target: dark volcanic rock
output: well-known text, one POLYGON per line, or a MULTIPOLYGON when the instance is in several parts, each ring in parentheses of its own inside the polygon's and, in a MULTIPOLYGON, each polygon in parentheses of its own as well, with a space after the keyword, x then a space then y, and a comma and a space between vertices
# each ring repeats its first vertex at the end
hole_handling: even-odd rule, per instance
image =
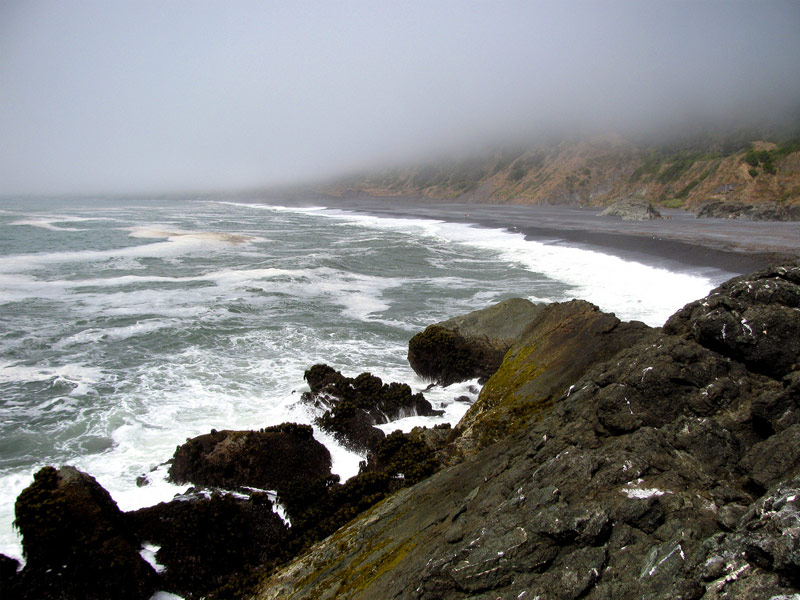
POLYGON ((363 373, 355 378, 346 377, 328 365, 318 364, 306 371, 304 376, 311 388, 309 392, 303 394, 304 401, 328 410, 315 422, 322 428, 333 433, 338 440, 352 450, 362 452, 372 448, 384 437, 383 432, 372 426, 412 415, 429 416, 441 415, 441 411, 436 411, 421 393, 413 394, 409 385, 393 382, 385 385, 381 379, 368 373, 363 373))
POLYGON ((34 482, 19 495, 15 505, 16 525, 21 535, 26 566, 14 579, 9 595, 16 598, 115 599, 148 599, 156 589, 156 575, 152 568, 139 554, 140 545, 126 525, 122 514, 108 493, 92 477, 66 465, 60 469, 45 467, 35 475, 34 482))
POLYGON ((234 489, 247 486, 263 489, 278 490, 292 482, 308 482, 330 475, 331 459, 329 451, 313 438, 313 431, 310 426, 288 423, 258 431, 216 431, 191 439, 176 449, 169 471, 169 478, 175 482, 234 489))
POLYGON ((183 596, 198 597, 224 584, 231 576, 244 572, 249 568, 267 563, 281 553, 282 545, 288 534, 288 529, 280 518, 272 511, 272 504, 265 494, 253 494, 249 501, 215 493, 209 498, 201 496, 185 497, 125 514, 126 518, 141 539, 159 546, 156 556, 157 562, 166 568, 162 576, 163 588, 183 596))
POLYGON ((14 584, 13 582, 21 565, 17 560, 0 553, 0 590, 10 590, 14 584))
POLYGON ((487 379, 498 369, 506 352, 523 334, 528 326, 544 307, 520 298, 512 298, 489 307, 430 326, 413 337, 409 342, 408 360, 413 370, 422 377, 444 386, 461 381, 477 378, 487 379))
POLYGON ((456 599, 467 597, 611 600, 618 598, 676 599, 791 598, 798 594, 800 510, 798 399, 796 370, 781 380, 756 372, 724 353, 703 345, 688 334, 675 335, 634 325, 629 331, 610 316, 577 304, 564 303, 542 314, 537 342, 513 349, 487 387, 492 389, 464 432, 493 434, 479 452, 390 497, 262 583, 257 599, 306 597, 456 599), (618 328, 623 335, 616 346, 601 347, 618 328))
POLYGON ((623 220, 651 220, 664 218, 647 200, 634 198, 627 198, 616 201, 600 213, 601 216, 613 216, 621 218, 623 220))
POLYGON ((707 298, 690 303, 670 318, 665 325, 665 331, 672 334, 688 336, 705 346, 733 359, 743 362, 752 370, 779 378, 797 369, 800 355, 800 265, 794 263, 771 268, 729 280, 711 292, 707 298))
POLYGON ((513 345, 501 367, 484 386, 478 399, 458 425, 461 435, 455 444, 460 450, 469 452, 476 448, 482 447, 522 427, 544 410, 549 409, 555 399, 568 390, 571 384, 592 365, 609 358, 621 349, 632 344, 651 330, 642 323, 623 323, 612 314, 604 313, 595 306, 585 301, 574 300, 569 302, 551 304, 542 310, 530 325, 522 338, 513 345))

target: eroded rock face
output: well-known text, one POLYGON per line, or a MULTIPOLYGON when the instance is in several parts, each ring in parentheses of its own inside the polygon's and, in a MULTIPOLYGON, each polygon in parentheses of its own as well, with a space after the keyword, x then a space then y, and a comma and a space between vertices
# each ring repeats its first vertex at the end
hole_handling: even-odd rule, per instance
POLYGON ((778 379, 797 369, 800 358, 800 265, 786 264, 729 280, 714 290, 705 298, 689 304, 670 318, 665 325, 666 332, 691 338, 703 345, 735 360, 743 362, 750 369, 778 379))
POLYGON ((498 369, 507 350, 519 339, 543 307, 521 298, 513 298, 480 310, 430 326, 413 337, 409 343, 408 359, 411 367, 421 377, 445 386, 458 382, 478 378, 487 379, 498 369))
POLYGON ((45 467, 36 474, 33 483, 20 494, 15 505, 16 525, 22 537, 23 550, 27 562, 25 568, 14 578, 10 588, 3 587, 13 598, 65 598, 145 600, 156 591, 156 575, 153 569, 139 554, 139 543, 126 524, 116 504, 94 478, 67 465, 60 469, 45 467))
POLYGON ((414 394, 409 385, 393 382, 385 385, 381 379, 368 373, 363 373, 354 378, 346 377, 328 365, 318 364, 306 371, 304 376, 312 390, 303 394, 303 400, 326 410, 322 416, 316 420, 317 425, 333 434, 344 445, 355 452, 365 452, 374 448, 384 437, 384 433, 373 425, 391 422, 404 417, 416 415, 425 416, 439 415, 442 411, 436 411, 421 393, 414 394))
POLYGON ((193 438, 177 448, 169 470, 169 477, 174 482, 216 487, 233 490, 246 485, 260 489, 279 490, 293 482, 308 482, 330 475, 331 459, 329 451, 313 438, 313 431, 310 426, 288 423, 258 431, 216 431, 193 438))
POLYGON ((600 213, 601 216, 613 216, 621 218, 623 220, 650 220, 663 218, 660 212, 655 209, 648 200, 633 198, 626 198, 615 202, 600 213))
POLYGON ((789 207, 773 202, 766 202, 751 204, 741 202, 720 200, 708 202, 700 205, 695 214, 696 218, 714 218, 737 219, 741 218, 756 221, 797 221, 800 217, 794 207, 789 207))

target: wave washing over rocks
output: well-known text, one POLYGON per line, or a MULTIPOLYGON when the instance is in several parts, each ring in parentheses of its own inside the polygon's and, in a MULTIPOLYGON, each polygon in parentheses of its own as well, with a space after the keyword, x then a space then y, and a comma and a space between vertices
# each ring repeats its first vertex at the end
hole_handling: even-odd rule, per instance
POLYGON ((315 425, 369 452, 359 475, 342 484, 330 471, 330 455, 313 437, 310 425, 286 424, 257 431, 214 431, 181 444, 172 459, 170 477, 196 485, 185 497, 125 514, 91 476, 70 467, 41 469, 16 502, 16 516, 27 561, 21 572, 13 559, 2 558, 3 598, 147 598, 160 588, 191 598, 538 598, 542 600, 589 598, 778 599, 798 597, 800 583, 800 263, 789 263, 732 279, 674 314, 661 329, 621 320, 583 300, 537 305, 515 301, 430 326, 411 340, 408 360, 429 379, 443 381, 487 377, 478 399, 457 426, 384 434, 374 426, 431 406, 406 386, 363 374, 353 378, 320 364, 305 372, 311 390, 303 399, 327 409, 315 425), (147 562, 141 549, 156 555, 147 562))

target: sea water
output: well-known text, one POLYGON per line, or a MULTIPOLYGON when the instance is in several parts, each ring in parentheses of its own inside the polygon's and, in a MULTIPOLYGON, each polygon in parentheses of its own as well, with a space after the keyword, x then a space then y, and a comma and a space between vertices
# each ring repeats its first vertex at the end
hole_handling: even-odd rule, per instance
MULTIPOLYGON (((165 462, 185 439, 216 429, 253 429, 290 421, 312 423, 317 413, 300 401, 306 368, 323 361, 351 377, 367 370, 385 381, 408 382, 416 392, 428 386, 413 373, 406 360, 408 339, 428 325, 514 296, 545 302, 584 298, 623 318, 659 325, 685 303, 704 295, 728 274, 674 273, 581 248, 527 240, 521 234, 432 220, 384 218, 319 207, 295 207, 229 200, 76 199, 8 201, 0 202, 0 552, 21 558, 21 548, 13 524, 15 499, 42 465, 72 465, 93 475, 125 511, 167 500, 187 487, 167 483, 165 462)), ((441 418, 410 418, 384 426, 384 430, 458 421, 477 395, 477 381, 424 391, 434 406, 445 411, 441 418)), ((331 449, 335 471, 344 479, 355 474, 362 457, 346 451, 319 430, 314 435, 331 449)))

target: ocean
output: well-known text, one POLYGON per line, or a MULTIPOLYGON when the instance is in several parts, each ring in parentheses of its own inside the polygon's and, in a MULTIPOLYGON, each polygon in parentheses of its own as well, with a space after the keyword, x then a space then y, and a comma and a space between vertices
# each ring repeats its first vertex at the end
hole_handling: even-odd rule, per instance
MULTIPOLYGON (((732 274, 708 269, 674 272, 552 240, 527 240, 519 233, 434 220, 379 217, 320 207, 202 199, 90 199, 0 200, 0 552, 20 559, 21 546, 13 526, 15 498, 43 465, 72 465, 93 475, 125 511, 167 500, 188 487, 167 483, 165 462, 185 439, 216 429, 254 429, 290 421, 311 423, 317 414, 300 401, 306 368, 323 361, 351 377, 367 370, 385 381, 407 382, 418 392, 428 386, 412 372, 406 361, 408 339, 428 325, 515 296, 546 302, 583 298, 624 319, 659 325, 685 303, 700 297, 732 274), (142 475, 149 483, 136 485, 142 475)), ((383 426, 385 430, 458 421, 470 404, 477 396, 477 381, 425 391, 426 398, 446 412, 439 418, 411 418, 383 426)), ((357 473, 360 457, 341 448, 328 436, 316 431, 316 437, 331 449, 335 471, 344 479, 357 473)))

